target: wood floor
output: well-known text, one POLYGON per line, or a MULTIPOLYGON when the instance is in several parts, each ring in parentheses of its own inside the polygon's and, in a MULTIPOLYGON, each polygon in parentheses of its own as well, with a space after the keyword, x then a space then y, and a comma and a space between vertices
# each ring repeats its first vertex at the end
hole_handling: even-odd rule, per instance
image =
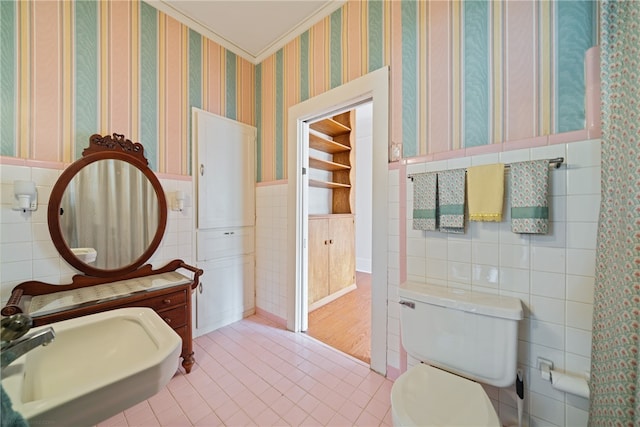
POLYGON ((368 273, 356 272, 356 279, 357 289, 309 313, 307 334, 370 365, 371 331, 371 275, 368 273))

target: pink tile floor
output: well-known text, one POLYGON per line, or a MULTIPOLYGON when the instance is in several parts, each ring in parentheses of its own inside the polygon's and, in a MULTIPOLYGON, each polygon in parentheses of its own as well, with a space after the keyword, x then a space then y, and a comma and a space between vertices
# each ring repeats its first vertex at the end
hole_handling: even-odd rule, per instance
POLYGON ((391 426, 390 399, 391 381, 370 370, 368 365, 329 347, 303 334, 289 332, 258 316, 248 318, 194 339, 194 347, 196 362, 190 374, 185 374, 181 367, 166 387, 153 397, 99 424, 98 427, 121 426, 334 426, 391 426))

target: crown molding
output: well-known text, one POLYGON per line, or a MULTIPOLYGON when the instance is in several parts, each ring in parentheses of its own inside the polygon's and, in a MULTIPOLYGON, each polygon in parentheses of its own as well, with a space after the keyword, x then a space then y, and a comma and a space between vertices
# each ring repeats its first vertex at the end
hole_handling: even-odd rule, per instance
POLYGON ((347 0, 334 0, 326 3, 314 13, 255 55, 240 46, 216 33, 215 31, 196 19, 183 13, 164 0, 142 0, 156 9, 175 19, 225 48, 255 65, 260 63, 320 21, 343 6, 347 0))

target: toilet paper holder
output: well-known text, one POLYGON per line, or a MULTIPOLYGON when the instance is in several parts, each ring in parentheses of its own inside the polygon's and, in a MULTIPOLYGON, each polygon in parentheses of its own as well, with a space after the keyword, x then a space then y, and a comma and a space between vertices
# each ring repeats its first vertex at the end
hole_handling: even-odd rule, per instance
POLYGON ((541 358, 537 359, 539 369, 541 373, 541 377, 545 380, 550 381, 553 388, 562 391, 588 399, 590 395, 590 391, 588 382, 590 379, 590 373, 586 372, 582 375, 578 375, 568 372, 561 373, 553 370, 553 362, 547 359, 541 358))
POLYGON ((540 357, 537 359, 538 365, 538 369, 540 370, 542 379, 546 380, 547 381, 551 381, 551 372, 553 368, 554 365, 552 361, 540 357))

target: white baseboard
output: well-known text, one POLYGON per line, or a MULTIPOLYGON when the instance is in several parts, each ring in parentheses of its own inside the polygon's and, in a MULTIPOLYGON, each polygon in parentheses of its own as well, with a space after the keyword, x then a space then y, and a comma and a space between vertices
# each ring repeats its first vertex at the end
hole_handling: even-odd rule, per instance
POLYGON ((372 273, 372 263, 370 258, 356 258, 356 271, 368 273, 372 273))
POLYGON ((337 299, 346 294, 358 288, 355 283, 340 290, 309 305, 308 310, 310 312, 337 299))
MULTIPOLYGON (((193 338, 195 338, 204 335, 220 328, 241 320, 254 314, 255 314, 255 306, 245 310, 235 310, 232 312, 226 314, 223 318, 218 321, 200 328, 194 327, 193 330, 193 338)), ((194 325, 196 324, 194 321, 194 325)))

